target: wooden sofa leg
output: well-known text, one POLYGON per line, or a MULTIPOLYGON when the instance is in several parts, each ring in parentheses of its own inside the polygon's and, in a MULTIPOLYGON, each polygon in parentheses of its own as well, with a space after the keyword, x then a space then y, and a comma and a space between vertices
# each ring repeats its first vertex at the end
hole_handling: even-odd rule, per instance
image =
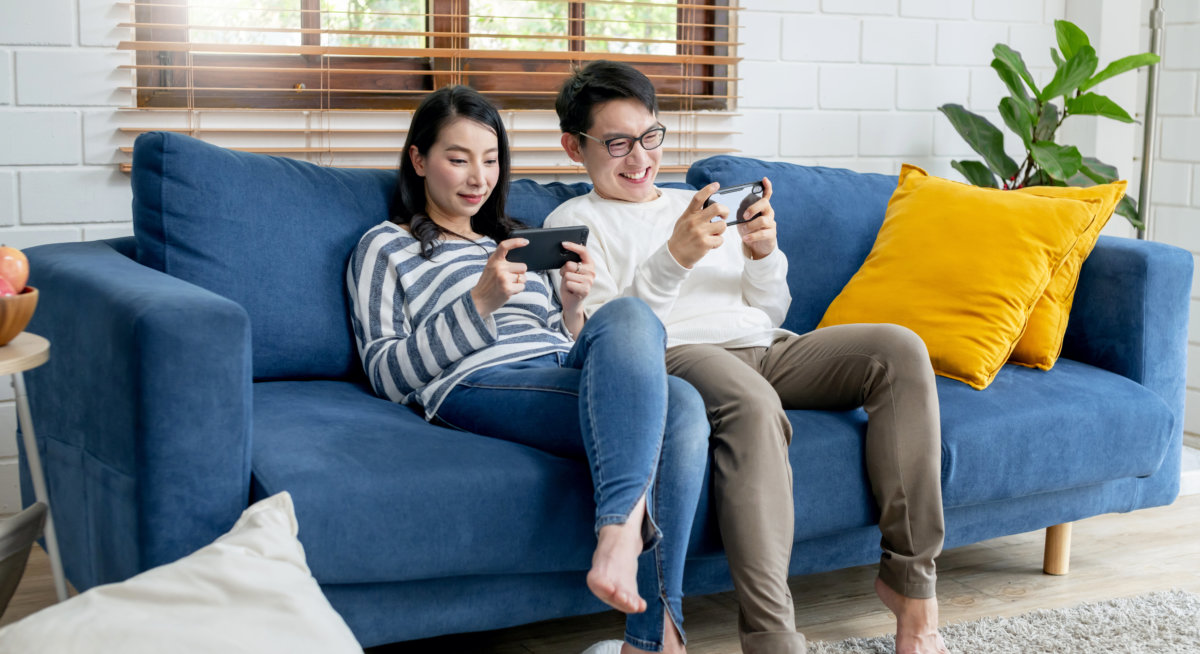
POLYGON ((1069 568, 1071 543, 1072 523, 1065 523, 1046 528, 1046 533, 1043 570, 1045 574, 1054 575, 1067 575, 1069 568))

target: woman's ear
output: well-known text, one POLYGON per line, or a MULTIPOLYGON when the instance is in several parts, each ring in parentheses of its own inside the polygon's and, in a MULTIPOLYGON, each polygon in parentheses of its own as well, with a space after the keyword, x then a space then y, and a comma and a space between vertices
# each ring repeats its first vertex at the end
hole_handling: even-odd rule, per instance
POLYGON ((571 160, 579 163, 583 163, 583 156, 581 148, 580 138, 576 135, 564 132, 561 136, 561 145, 571 160))
POLYGON ((417 175, 421 177, 425 177, 425 158, 419 151, 418 147, 415 145, 411 145, 408 151, 408 155, 417 175))

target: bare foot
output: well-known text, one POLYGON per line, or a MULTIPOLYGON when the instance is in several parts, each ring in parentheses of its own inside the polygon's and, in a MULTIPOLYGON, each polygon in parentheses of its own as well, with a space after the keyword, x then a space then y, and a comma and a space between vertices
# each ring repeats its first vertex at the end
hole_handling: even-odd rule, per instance
MULTIPOLYGON (((686 649, 679 634, 671 620, 669 615, 664 615, 664 645, 662 650, 662 654, 686 654, 686 649)), ((650 652, 635 647, 626 643, 622 643, 621 654, 651 654, 650 652)))
POLYGON ((886 606, 897 617, 896 654, 950 654, 938 630, 938 608, 936 598, 916 599, 906 597, 898 593, 876 577, 875 588, 877 594, 886 606))
POLYGON ((596 596, 607 604, 624 613, 640 613, 646 610, 646 603, 637 592, 637 559, 643 548, 641 528, 645 512, 644 496, 635 506, 625 524, 604 526, 599 530, 597 546, 593 556, 592 567, 587 576, 587 585, 596 596))

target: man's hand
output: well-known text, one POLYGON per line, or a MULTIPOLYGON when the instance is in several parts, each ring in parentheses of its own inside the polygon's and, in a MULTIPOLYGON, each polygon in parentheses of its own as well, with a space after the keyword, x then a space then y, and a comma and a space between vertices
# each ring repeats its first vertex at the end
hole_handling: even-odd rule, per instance
POLYGON ((710 251, 722 245, 728 209, 717 203, 704 209, 704 202, 720 187, 715 181, 697 192, 682 216, 677 220, 672 234, 667 243, 668 249, 677 262, 690 269, 710 251), (714 221, 719 215, 720 219, 714 221))
POLYGON ((498 244, 496 249, 489 257, 479 280, 470 293, 480 316, 486 318, 497 309, 505 304, 510 297, 524 290, 525 282, 526 264, 507 261, 506 256, 511 249, 528 245, 528 240, 521 238, 503 240, 498 244))
POLYGON ((579 262, 567 262, 560 270, 561 276, 560 295, 564 322, 573 337, 577 337, 585 321, 582 302, 589 294, 596 276, 594 266, 587 249, 584 245, 564 240, 562 247, 581 256, 579 262))
POLYGON ((777 248, 776 224, 774 220, 774 213, 769 201, 772 194, 772 187, 769 179, 763 177, 763 197, 747 208, 739 219, 760 214, 755 219, 737 226, 743 245, 743 252, 746 257, 756 260, 764 258, 777 248))

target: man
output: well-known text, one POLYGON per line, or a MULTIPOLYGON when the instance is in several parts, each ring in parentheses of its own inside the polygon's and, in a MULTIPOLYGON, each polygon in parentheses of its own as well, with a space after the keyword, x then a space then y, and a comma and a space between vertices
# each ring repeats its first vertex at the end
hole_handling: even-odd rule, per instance
POLYGON ((547 218, 546 227, 586 224, 596 277, 584 309, 587 314, 615 297, 636 296, 647 302, 667 327, 667 370, 693 384, 704 399, 712 426, 714 503, 739 605, 739 635, 743 651, 749 654, 804 653, 805 638, 795 631, 795 612, 787 583, 794 519, 788 446, 792 435, 786 409, 844 410, 864 405, 869 417, 866 441, 866 466, 881 513, 882 553, 876 592, 897 618, 897 653, 906 654, 947 653, 937 629, 934 558, 941 552, 944 531, 940 483, 940 418, 932 368, 922 340, 910 330, 894 325, 842 325, 799 335, 780 329, 790 303, 786 257, 777 247, 770 181, 764 178, 764 196, 740 217, 759 216, 727 231, 728 209, 718 204, 702 207, 719 185, 713 184, 695 193, 654 186, 666 130, 658 121, 654 87, 643 74, 624 64, 598 60, 575 72, 562 88, 556 102, 564 149, 572 160, 583 163, 594 186, 593 192, 562 204, 547 218))

